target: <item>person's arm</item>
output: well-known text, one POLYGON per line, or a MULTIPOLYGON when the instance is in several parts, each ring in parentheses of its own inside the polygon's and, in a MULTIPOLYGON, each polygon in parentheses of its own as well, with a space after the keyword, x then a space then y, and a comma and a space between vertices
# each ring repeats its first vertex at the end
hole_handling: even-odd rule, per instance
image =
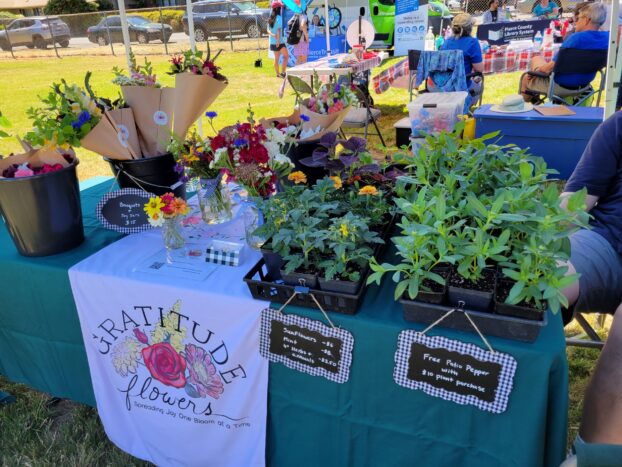
POLYGON ((562 208, 567 204, 566 196, 586 187, 588 194, 586 202, 588 212, 596 205, 598 199, 608 194, 622 158, 622 113, 618 112, 601 124, 593 134, 580 160, 567 183, 562 194, 562 208))
POLYGON ((483 60, 480 44, 478 40, 474 40, 472 47, 471 56, 471 60, 472 70, 482 73, 484 69, 483 60))
POLYGON ((483 13, 482 20, 482 24, 487 24, 492 22, 492 15, 490 11, 491 10, 487 10, 483 13))
POLYGON ((550 74, 552 73, 555 66, 555 62, 556 61, 552 60, 551 61, 537 67, 533 70, 531 71, 537 71, 541 73, 550 74))

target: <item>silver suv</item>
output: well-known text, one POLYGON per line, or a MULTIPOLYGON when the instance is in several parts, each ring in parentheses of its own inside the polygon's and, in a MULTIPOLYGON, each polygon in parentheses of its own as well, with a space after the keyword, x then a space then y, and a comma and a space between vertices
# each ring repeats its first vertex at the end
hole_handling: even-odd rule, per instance
POLYGON ((5 51, 17 46, 25 46, 29 48, 38 47, 36 48, 44 49, 56 42, 62 47, 68 47, 71 36, 69 26, 58 17, 27 17, 14 20, 8 24, 5 30, 0 31, 0 48, 5 51))

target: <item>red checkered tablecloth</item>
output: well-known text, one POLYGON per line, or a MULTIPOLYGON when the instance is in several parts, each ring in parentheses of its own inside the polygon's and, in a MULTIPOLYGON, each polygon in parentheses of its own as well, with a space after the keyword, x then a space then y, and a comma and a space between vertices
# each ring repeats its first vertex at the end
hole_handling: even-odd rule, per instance
MULTIPOLYGON (((543 56, 546 61, 551 61, 559 47, 556 43, 552 49, 538 50, 527 49, 521 50, 509 50, 505 48, 496 51, 483 54, 484 74, 501 73, 506 73, 518 71, 527 71, 532 59, 537 56, 543 56)), ((375 93, 380 94, 388 90, 400 77, 407 77, 409 73, 408 60, 404 59, 383 71, 372 79, 372 83, 375 93)))

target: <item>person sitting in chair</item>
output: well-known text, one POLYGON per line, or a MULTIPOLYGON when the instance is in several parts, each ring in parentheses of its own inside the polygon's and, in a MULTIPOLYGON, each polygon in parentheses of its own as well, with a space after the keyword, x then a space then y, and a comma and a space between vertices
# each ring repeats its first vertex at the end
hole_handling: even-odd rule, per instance
POLYGON ((471 97, 471 102, 476 102, 481 92, 481 79, 474 79, 468 76, 471 72, 483 72, 483 58, 479 41, 471 36, 474 21, 470 14, 466 13, 459 13, 452 19, 452 31, 454 35, 446 40, 441 47, 441 50, 462 50, 463 54, 467 88, 471 97))
MULTIPOLYGON (((581 273, 579 281, 568 287, 564 293, 574 311, 615 314, 607 341, 603 349, 585 394, 582 419, 578 436, 574 444, 578 462, 566 461, 562 466, 585 465, 606 467, 621 465, 622 461, 622 200, 622 112, 617 112, 598 127, 592 136, 562 195, 562 208, 567 202, 564 197, 583 188, 587 189, 586 207, 592 216, 591 230, 582 229, 570 236, 571 254, 568 274, 581 273)), ((569 322, 573 313, 563 309, 564 321, 569 322)))
MULTIPOLYGON (((607 9, 602 3, 591 3, 582 9, 579 13, 574 33, 562 43, 561 48, 569 48, 587 50, 607 50, 609 43, 609 35, 607 31, 599 31, 600 27, 605 23, 607 16, 607 9)), ((555 94, 559 96, 570 95, 576 90, 586 86, 595 78, 596 72, 584 74, 555 74, 555 94)), ((536 101, 538 94, 548 94, 550 77, 535 77, 526 75, 521 84, 521 92, 527 102, 536 101)), ((534 57, 531 63, 531 70, 549 75, 553 72, 557 55, 548 63, 540 56, 534 57)))

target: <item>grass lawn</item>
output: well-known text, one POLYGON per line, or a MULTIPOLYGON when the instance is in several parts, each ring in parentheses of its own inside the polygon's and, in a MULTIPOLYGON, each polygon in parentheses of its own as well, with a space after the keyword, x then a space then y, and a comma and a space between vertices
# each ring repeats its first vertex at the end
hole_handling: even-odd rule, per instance
MULTIPOLYGON (((10 382, 0 376, 0 388, 17 396, 18 400, 15 404, 0 408, 0 465, 141 465, 145 464, 121 452, 108 441, 94 409, 67 402, 51 403, 49 396, 10 382)), ((38 58, 0 61, 0 109, 13 123, 13 132, 18 135, 24 135, 30 129, 25 109, 38 103, 37 96, 46 93, 51 83, 64 78, 69 82, 81 83, 87 70, 93 71, 92 84, 95 92, 112 98, 119 92, 111 83, 113 66, 125 67, 125 57, 98 56, 94 57, 66 57, 61 60, 53 58, 46 59, 38 58)), ((281 81, 274 77, 271 64, 264 56, 264 68, 254 68, 256 52, 224 52, 217 60, 231 83, 210 110, 218 111, 217 127, 225 126, 245 118, 247 105, 251 102, 257 117, 269 117, 290 114, 295 99, 288 91, 283 99, 276 97, 281 81)), ((569 442, 573 439, 579 426, 582 397, 599 351, 570 349, 568 353, 570 370, 569 442)), ((389 145, 395 142, 392 124, 405 115, 408 98, 405 90, 393 89, 374 98, 382 113, 380 127, 389 145)), ((520 72, 486 76, 484 103, 498 103, 506 95, 515 93, 520 72)), ((98 175, 111 175, 110 169, 100 156, 78 148, 81 163, 78 170, 81 180, 98 175)), ((151 56, 155 70, 164 85, 173 85, 174 78, 166 74, 168 56, 151 56)), ((0 155, 20 150, 16 140, 0 140, 0 155)), ((391 59, 382 66, 385 67, 399 59, 391 59)), ((370 141, 373 146, 378 143, 373 136, 370 141)), ((572 327, 566 332, 576 332, 572 327)))

